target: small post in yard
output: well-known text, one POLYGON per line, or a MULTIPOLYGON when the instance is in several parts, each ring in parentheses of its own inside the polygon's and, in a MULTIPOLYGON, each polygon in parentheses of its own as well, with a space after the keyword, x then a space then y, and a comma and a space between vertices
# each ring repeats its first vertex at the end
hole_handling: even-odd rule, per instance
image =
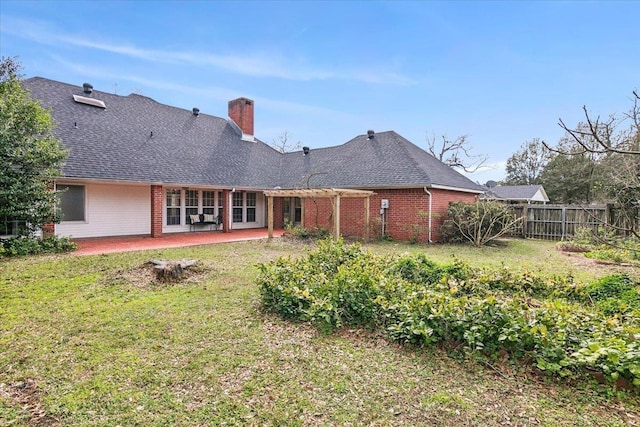
POLYGON ((614 205, 610 203, 607 203, 605 207, 605 224, 606 226, 610 226, 614 225, 614 215, 613 208, 614 210, 614 205))
POLYGON ((337 241, 338 240, 340 236, 340 196, 338 193, 334 198, 335 202, 334 207, 334 237, 337 241))
POLYGON ((267 210, 268 214, 267 218, 268 226, 268 238, 271 239, 273 238, 274 219, 274 215, 273 210, 274 209, 273 196, 268 196, 267 201, 268 199, 268 206, 267 210))
POLYGON ((364 235, 365 242, 369 241, 370 229, 370 196, 367 196, 364 201, 365 203, 365 237, 364 235))

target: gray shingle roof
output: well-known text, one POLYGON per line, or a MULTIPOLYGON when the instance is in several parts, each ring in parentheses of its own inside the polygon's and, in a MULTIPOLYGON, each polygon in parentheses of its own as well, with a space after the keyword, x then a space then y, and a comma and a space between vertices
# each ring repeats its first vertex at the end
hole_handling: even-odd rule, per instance
POLYGON ((515 185, 511 186, 495 186, 487 191, 486 198, 494 198, 502 200, 521 200, 525 201, 532 200, 535 195, 540 191, 543 198, 547 201, 549 200, 542 186, 543 185, 515 185))
POLYGON ((196 117, 191 111, 161 104, 147 97, 136 95, 122 96, 96 91, 89 95, 84 94, 81 87, 36 77, 23 82, 44 107, 50 108, 56 124, 55 133, 71 151, 62 172, 65 177, 130 181, 259 188, 277 186, 280 154, 264 143, 243 141, 225 119, 201 113, 196 117), (106 110, 73 101, 73 94, 99 99, 105 102, 106 110))
POLYGON ((307 182, 311 187, 382 188, 444 186, 482 193, 484 189, 393 131, 378 133, 371 139, 361 135, 342 145, 328 148, 312 149, 306 157, 300 152, 282 154, 260 141, 255 142, 243 141, 226 119, 201 113, 196 118, 191 111, 161 104, 147 97, 134 94, 123 96, 96 91, 89 95, 83 93, 83 88, 34 76, 22 83, 44 107, 50 108, 56 124, 55 133, 71 151, 63 170, 63 176, 73 178, 249 188, 262 189, 307 187, 307 182), (88 96, 105 102, 105 109, 75 102, 72 95, 88 96))
POLYGON ((367 135, 361 135, 340 146, 312 150, 305 156, 300 152, 285 154, 286 169, 283 168, 283 182, 292 183, 298 187, 308 186, 313 187, 372 188, 397 188, 402 187, 443 186, 480 192, 484 189, 393 131, 375 133, 374 138, 368 139, 367 135))

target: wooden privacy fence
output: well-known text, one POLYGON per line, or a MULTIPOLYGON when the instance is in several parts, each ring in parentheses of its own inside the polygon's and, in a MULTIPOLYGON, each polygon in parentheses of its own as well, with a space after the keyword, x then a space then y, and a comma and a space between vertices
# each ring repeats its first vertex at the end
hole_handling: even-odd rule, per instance
MULTIPOLYGON (((560 240, 573 237, 580 228, 589 228, 595 232, 605 224, 621 228, 629 228, 629 224, 622 215, 620 209, 612 205, 592 205, 588 206, 576 205, 513 205, 512 208, 517 216, 523 218, 517 229, 512 235, 521 237, 554 240, 560 240)), ((638 227, 640 220, 636 215, 634 227, 638 227)))

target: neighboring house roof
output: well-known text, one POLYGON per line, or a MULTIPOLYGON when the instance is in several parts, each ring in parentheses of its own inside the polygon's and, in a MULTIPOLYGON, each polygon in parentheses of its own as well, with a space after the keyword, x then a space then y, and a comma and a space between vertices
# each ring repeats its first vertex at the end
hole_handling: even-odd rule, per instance
POLYGON ((71 152, 63 169, 63 177, 85 179, 266 189, 278 187, 284 188, 325 187, 358 188, 441 187, 481 193, 484 189, 393 131, 378 133, 371 138, 361 135, 342 145, 328 148, 313 149, 306 155, 300 152, 282 154, 260 141, 245 141, 236 125, 225 119, 201 113, 196 116, 192 111, 161 104, 147 97, 134 94, 123 96, 96 91, 86 95, 81 87, 38 77, 24 80, 23 84, 45 108, 49 108, 56 123, 54 132, 71 152), (94 100, 103 101, 106 108, 95 106, 94 100), (73 95, 91 99, 77 102, 73 95))
POLYGON ((512 186, 497 186, 487 189, 486 193, 481 197, 485 199, 525 202, 548 202, 549 199, 542 185, 516 185, 512 186))

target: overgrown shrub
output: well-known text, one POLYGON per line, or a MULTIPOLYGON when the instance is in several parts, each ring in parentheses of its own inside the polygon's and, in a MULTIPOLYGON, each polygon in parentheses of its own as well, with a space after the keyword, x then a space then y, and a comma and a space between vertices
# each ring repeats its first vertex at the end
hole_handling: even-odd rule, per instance
POLYGON ((490 241, 516 230, 521 219, 515 216, 512 210, 505 204, 490 201, 470 203, 458 202, 449 205, 441 230, 442 238, 448 242, 469 242, 478 247, 483 246, 490 241))
POLYGON ((608 261, 618 263, 629 262, 638 260, 635 254, 638 253, 621 247, 615 247, 607 245, 599 245, 599 246, 592 248, 589 252, 585 253, 585 257, 593 259, 597 259, 603 261, 608 261))
POLYGON ((563 376, 574 375, 587 370, 599 371, 611 379, 624 378, 640 387, 640 311, 604 310, 592 304, 616 298, 628 305, 634 302, 639 288, 625 276, 611 276, 586 287, 575 284, 572 277, 541 278, 529 272, 514 273, 505 268, 490 271, 474 269, 456 260, 451 265, 438 265, 421 254, 391 257, 376 256, 358 246, 325 240, 306 256, 298 259, 283 258, 260 266, 260 274, 257 280, 265 310, 277 313, 285 318, 311 322, 328 331, 343 325, 358 325, 383 330, 392 340, 415 345, 432 345, 442 342, 452 342, 470 352, 492 355, 505 351, 513 356, 533 360, 538 368, 548 373, 563 376))
POLYGON ((626 274, 612 275, 604 277, 590 284, 585 290, 590 299, 595 302, 596 307, 600 308, 606 315, 624 314, 636 310, 640 317, 640 283, 636 283, 626 274))
POLYGON ((381 266, 370 252, 362 250, 358 244, 346 245, 342 239, 338 241, 319 240, 317 249, 309 253, 307 257, 295 260, 283 258, 268 264, 261 264, 257 281, 261 294, 263 307, 288 319, 310 321, 327 330, 344 325, 364 325, 374 323, 377 315, 375 301, 380 283, 383 278, 381 266))
POLYGON ((614 230, 607 230, 600 226, 595 232, 592 228, 583 227, 577 229, 573 238, 567 241, 559 242, 556 249, 561 250, 575 252, 584 252, 587 258, 618 263, 634 263, 640 261, 640 242, 637 238, 620 236, 616 235, 614 230))
POLYGON ((290 222, 285 223, 285 228, 291 235, 301 239, 321 239, 325 238, 330 235, 329 230, 324 228, 320 227, 309 228, 297 226, 290 222))
POLYGON ((46 253, 57 253, 73 251, 77 248, 76 244, 72 242, 69 238, 63 237, 52 236, 41 239, 31 236, 18 236, 6 240, 2 240, 0 255, 6 257, 32 255, 46 253))

